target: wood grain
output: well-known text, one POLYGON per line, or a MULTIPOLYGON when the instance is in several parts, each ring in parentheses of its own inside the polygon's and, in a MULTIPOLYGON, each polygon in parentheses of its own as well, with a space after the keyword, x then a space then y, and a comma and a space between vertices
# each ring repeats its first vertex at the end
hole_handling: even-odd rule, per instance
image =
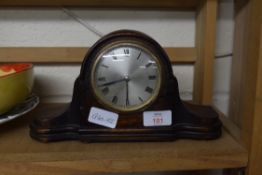
POLYGON ((231 111, 230 116, 241 129, 241 137, 240 141, 249 149, 252 141, 251 137, 253 133, 254 117, 254 109, 256 92, 256 88, 258 73, 258 65, 260 50, 260 28, 262 12, 262 1, 256 0, 247 1, 243 0, 244 1, 237 1, 238 7, 237 11, 238 15, 235 17, 238 21, 236 28, 236 32, 240 37, 236 37, 235 44, 234 53, 238 53, 233 57, 232 65, 231 90, 232 93, 231 95, 232 101, 231 99, 230 107, 231 111))
POLYGON ((164 0, 160 1, 156 0, 127 0, 123 1, 119 0, 108 0, 104 1, 98 0, 55 0, 51 1, 41 0, 1 0, 0 2, 0 6, 50 6, 54 7, 55 6, 79 6, 84 7, 115 8, 158 8, 156 9, 166 8, 170 9, 171 8, 181 8, 192 9, 196 7, 199 1, 199 0, 164 0))
MULTIPOLYGON (((261 116, 262 112, 262 21, 261 19, 260 41, 259 58, 257 72, 256 93, 254 109, 254 115, 253 124, 252 129, 253 127, 253 132, 251 136, 250 151, 250 158, 248 164, 247 174, 250 175, 257 175, 261 174, 262 170, 261 164, 262 158, 262 139, 261 135, 262 129, 262 120, 261 116)), ((259 4, 262 5, 262 3, 259 4)))
POLYGON ((199 7, 197 14, 196 38, 197 58, 195 65, 194 77, 194 81, 193 102, 200 104, 212 104, 213 88, 213 66, 214 62, 215 40, 216 27, 217 7, 217 0, 203 0, 201 5, 199 7))
POLYGON ((240 0, 235 3, 235 23, 234 40, 234 44, 233 53, 234 53, 232 61, 231 78, 232 82, 231 80, 230 89, 231 89, 230 94, 230 100, 229 115, 231 120, 235 123, 241 128, 242 128, 242 124, 240 119, 239 117, 241 116, 240 112, 241 104, 240 106, 241 101, 243 101, 242 97, 244 96, 240 95, 243 90, 243 84, 244 86, 243 78, 245 62, 246 48, 245 50, 246 45, 245 43, 247 39, 247 34, 248 26, 248 14, 249 10, 248 5, 246 7, 246 0, 240 0))
MULTIPOLYGON (((10 47, 0 47, 0 62, 23 62, 46 63, 78 63, 82 62, 85 55, 89 48, 79 47, 26 47, 28 48, 22 47, 16 47, 18 48, 10 47)), ((172 63, 194 63, 196 59, 196 48, 177 48, 167 47, 165 49, 172 63)))
POLYGON ((19 174, 72 174, 91 173, 130 172, 148 172, 182 170, 187 170, 221 168, 225 167, 229 168, 246 166, 247 162, 247 152, 224 130, 222 137, 216 140, 208 141, 186 140, 178 140, 174 142, 159 142, 119 143, 93 143, 89 144, 76 141, 71 141, 51 143, 47 144, 38 142, 30 138, 28 125, 34 116, 39 115, 39 111, 43 110, 50 105, 59 105, 57 104, 41 104, 35 111, 23 117, 1 126, 0 131, 0 172, 6 174, 16 174, 19 168, 19 174))
POLYGON ((262 33, 261 29, 262 19, 262 0, 242 0, 240 1, 235 1, 236 5, 236 27, 235 25, 236 32, 234 52, 235 53, 233 58, 232 67, 231 88, 230 117, 240 128, 240 137, 239 141, 244 145, 249 152, 249 161, 246 170, 246 175, 260 175, 262 171, 261 163, 262 159, 262 150, 261 152, 262 143, 261 134, 262 130, 261 123, 262 125, 261 115, 262 111, 261 96, 261 81, 262 75, 261 50, 262 46, 261 37, 262 33))

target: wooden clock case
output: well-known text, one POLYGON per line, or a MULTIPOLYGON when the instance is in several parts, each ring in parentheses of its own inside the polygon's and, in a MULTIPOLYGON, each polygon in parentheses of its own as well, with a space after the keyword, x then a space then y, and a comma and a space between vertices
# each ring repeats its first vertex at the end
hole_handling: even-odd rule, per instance
POLYGON ((100 39, 89 51, 86 55, 82 64, 80 75, 75 81, 72 101, 66 108, 56 109, 47 113, 44 110, 41 115, 37 116, 30 126, 30 134, 32 138, 44 142, 67 140, 81 140, 87 142, 103 142, 126 141, 170 141, 181 138, 202 139, 213 139, 218 138, 221 134, 221 124, 218 113, 211 106, 202 106, 184 102, 180 99, 177 79, 173 74, 172 67, 167 55, 160 45, 155 40, 144 34, 136 31, 126 30, 121 30, 109 34, 100 39), (156 100, 150 106, 135 112, 123 113, 119 113, 119 117, 117 125, 115 129, 107 128, 106 127, 90 123, 87 120, 89 113, 91 107, 105 108, 107 110, 111 110, 106 108, 95 99, 90 83, 90 72, 92 64, 100 49, 109 43, 123 39, 142 42, 154 50, 154 54, 159 58, 163 66, 163 81, 160 92, 156 100), (172 110, 172 126, 147 127, 143 126, 143 111, 158 111, 161 110, 172 110))

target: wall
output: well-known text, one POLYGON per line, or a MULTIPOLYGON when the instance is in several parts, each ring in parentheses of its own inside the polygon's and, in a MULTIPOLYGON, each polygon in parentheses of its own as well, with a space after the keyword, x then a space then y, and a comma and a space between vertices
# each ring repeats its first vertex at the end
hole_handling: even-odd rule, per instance
MULTIPOLYGON (((69 16, 60 9, 43 9, 39 10, 31 9, 25 11, 24 9, 9 9, 0 11, 0 32, 3 37, 1 37, 0 45, 5 46, 73 46, 91 46, 99 37, 84 27, 69 16)), ((133 29, 145 32, 153 37, 164 46, 178 46, 193 47, 195 34, 194 29, 195 24, 194 19, 194 13, 183 12, 137 11, 121 11, 74 9, 70 9, 73 13, 98 30, 102 33, 106 34, 114 30, 121 29, 133 29)), ((69 101, 72 93, 73 82, 79 73, 79 65, 36 65, 36 93, 44 97, 44 100, 61 101, 69 101)), ((179 79, 185 79, 184 83, 180 83, 181 93, 187 95, 191 98, 193 68, 186 66, 174 67, 174 70, 179 79)))
MULTIPOLYGON (((23 9, 20 8, 16 9, 0 9, 0 46, 15 46, 19 47, 28 46, 36 47, 38 46, 51 47, 56 46, 87 47, 92 45, 95 41, 99 39, 99 36, 83 26, 65 11, 60 8, 45 8, 37 9, 31 8, 23 9)), ((135 29, 146 33, 153 37, 163 46, 188 47, 194 47, 195 31, 195 12, 150 11, 132 10, 133 11, 123 10, 119 11, 113 10, 98 10, 70 8, 68 11, 76 16, 91 28, 96 30, 103 34, 119 29, 135 29)), ((35 86, 35 91, 44 101, 61 102, 70 101, 72 93, 73 82, 79 73, 80 65, 73 65, 66 64, 62 65, 36 65, 35 68, 36 81, 35 86)), ((232 1, 222 1, 220 5, 217 36, 217 44, 216 55, 232 52, 233 14, 233 5, 232 1)), ((224 112, 227 112, 228 91, 229 83, 231 59, 226 58, 216 59, 215 70, 215 89, 214 104, 218 105, 224 112)), ((193 66, 187 65, 173 66, 174 72, 178 79, 180 87, 180 93, 183 99, 192 99, 193 70, 193 66)))
MULTIPOLYGON (((216 43, 216 55, 226 55, 232 53, 233 53, 233 46, 234 24, 234 7, 233 0, 224 0, 219 3, 218 20, 217 26, 216 43)), ((215 70, 214 79, 216 80, 214 83, 214 98, 213 103, 221 109, 224 113, 228 114, 229 100, 230 79, 231 75, 231 70, 232 56, 222 58, 218 59, 215 60, 215 70)))

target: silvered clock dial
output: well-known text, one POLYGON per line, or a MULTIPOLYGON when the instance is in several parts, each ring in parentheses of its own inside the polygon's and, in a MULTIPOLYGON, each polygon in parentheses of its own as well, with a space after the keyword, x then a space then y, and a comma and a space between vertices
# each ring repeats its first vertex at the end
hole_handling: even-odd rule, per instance
POLYGON ((91 79, 92 88, 94 89, 94 93, 97 99, 107 107, 122 112, 132 111, 142 109, 154 101, 158 94, 161 86, 161 80, 162 74, 161 69, 161 65, 158 59, 150 50, 138 43, 127 41, 123 41, 114 43, 104 48, 97 57, 92 68, 91 79))

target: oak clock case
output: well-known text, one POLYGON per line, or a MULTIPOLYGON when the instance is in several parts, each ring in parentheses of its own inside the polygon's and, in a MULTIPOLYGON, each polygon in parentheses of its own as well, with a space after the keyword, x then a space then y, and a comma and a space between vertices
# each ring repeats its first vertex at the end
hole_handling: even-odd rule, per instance
POLYGON ((221 134, 221 123, 217 113, 211 106, 203 106, 185 102, 180 99, 179 95, 177 78, 173 75, 171 64, 167 55, 163 49, 155 40, 143 33, 137 31, 127 30, 120 30, 109 34, 100 39, 91 47, 86 55, 82 64, 80 74, 75 82, 72 101, 68 106, 54 107, 44 111, 34 119, 30 126, 30 136, 38 141, 47 142, 65 140, 79 140, 87 142, 108 142, 131 141, 172 141, 180 138, 201 139, 213 139, 218 138, 221 134), (88 117, 93 107, 113 112, 118 114, 118 119, 115 128, 110 128, 89 122, 88 117), (171 112, 171 124, 162 126, 145 126, 143 122, 144 112, 149 112, 152 111, 167 111, 171 112))

